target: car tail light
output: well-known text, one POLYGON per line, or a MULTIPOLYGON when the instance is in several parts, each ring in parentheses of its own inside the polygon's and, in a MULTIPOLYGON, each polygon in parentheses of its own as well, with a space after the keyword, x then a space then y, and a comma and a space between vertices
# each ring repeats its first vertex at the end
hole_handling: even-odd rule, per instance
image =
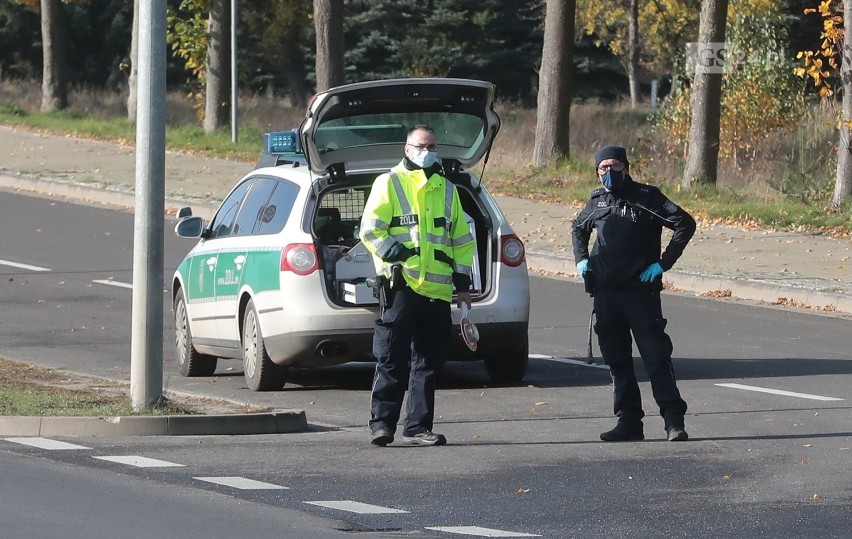
POLYGON ((514 234, 501 236, 501 262, 511 267, 516 267, 525 261, 525 249, 522 241, 514 234))
POLYGON ((317 253, 314 245, 309 243, 307 244, 291 244, 286 246, 282 251, 280 268, 281 271, 291 271, 298 275, 308 275, 319 268, 319 263, 317 253))

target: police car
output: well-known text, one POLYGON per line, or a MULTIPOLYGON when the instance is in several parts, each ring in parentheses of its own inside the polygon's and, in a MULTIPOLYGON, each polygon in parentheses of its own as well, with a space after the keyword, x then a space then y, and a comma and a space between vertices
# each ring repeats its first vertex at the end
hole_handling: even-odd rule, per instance
MULTIPOLYGON (((481 335, 475 352, 466 347, 461 338, 455 340, 450 360, 483 360, 489 376, 498 383, 513 383, 525 377, 528 359, 529 284, 524 247, 486 188, 470 168, 486 157, 501 124, 493 109, 494 85, 484 81, 433 78, 385 80, 344 85, 314 96, 299 129, 265 134, 265 151, 255 170, 238 180, 209 223, 183 207, 175 231, 178 236, 200 239, 174 272, 172 291, 174 308, 178 371, 185 376, 208 376, 214 374, 219 359, 241 360, 248 387, 254 390, 279 390, 287 380, 288 368, 325 366, 354 361, 372 361, 372 334, 379 306, 365 280, 376 275, 371 256, 357 238, 361 217, 373 180, 401 161, 407 131, 416 124, 430 124, 438 134, 439 154, 448 179, 456 185, 476 242, 470 318, 481 335)), ((452 310, 456 331, 461 317, 455 305, 452 310)))

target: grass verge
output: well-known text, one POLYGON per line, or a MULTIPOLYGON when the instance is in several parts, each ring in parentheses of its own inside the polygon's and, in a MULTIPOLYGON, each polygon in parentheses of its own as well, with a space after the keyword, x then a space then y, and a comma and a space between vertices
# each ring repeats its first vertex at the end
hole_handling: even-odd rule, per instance
POLYGON ((148 410, 136 412, 132 410, 127 385, 112 381, 76 375, 0 358, 0 416, 79 416, 84 417, 127 416, 200 415, 211 413, 248 413, 266 411, 266 409, 236 405, 208 399, 165 399, 161 406, 148 410))

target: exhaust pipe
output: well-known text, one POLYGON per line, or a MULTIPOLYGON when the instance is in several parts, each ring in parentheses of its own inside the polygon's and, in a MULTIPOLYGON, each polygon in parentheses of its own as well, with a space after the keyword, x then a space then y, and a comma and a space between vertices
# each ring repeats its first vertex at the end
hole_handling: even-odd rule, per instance
POLYGON ((348 347, 345 343, 333 341, 322 341, 317 347, 318 354, 322 357, 330 358, 333 357, 341 357, 347 355, 349 351, 348 347))

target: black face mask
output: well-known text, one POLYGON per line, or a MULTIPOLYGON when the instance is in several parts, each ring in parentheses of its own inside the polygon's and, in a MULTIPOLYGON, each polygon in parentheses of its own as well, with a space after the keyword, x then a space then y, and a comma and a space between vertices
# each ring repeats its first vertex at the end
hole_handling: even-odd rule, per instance
POLYGON ((623 187, 625 180, 625 176, 624 171, 616 171, 610 168, 604 175, 600 177, 602 183, 605 188, 610 191, 616 191, 623 187))

